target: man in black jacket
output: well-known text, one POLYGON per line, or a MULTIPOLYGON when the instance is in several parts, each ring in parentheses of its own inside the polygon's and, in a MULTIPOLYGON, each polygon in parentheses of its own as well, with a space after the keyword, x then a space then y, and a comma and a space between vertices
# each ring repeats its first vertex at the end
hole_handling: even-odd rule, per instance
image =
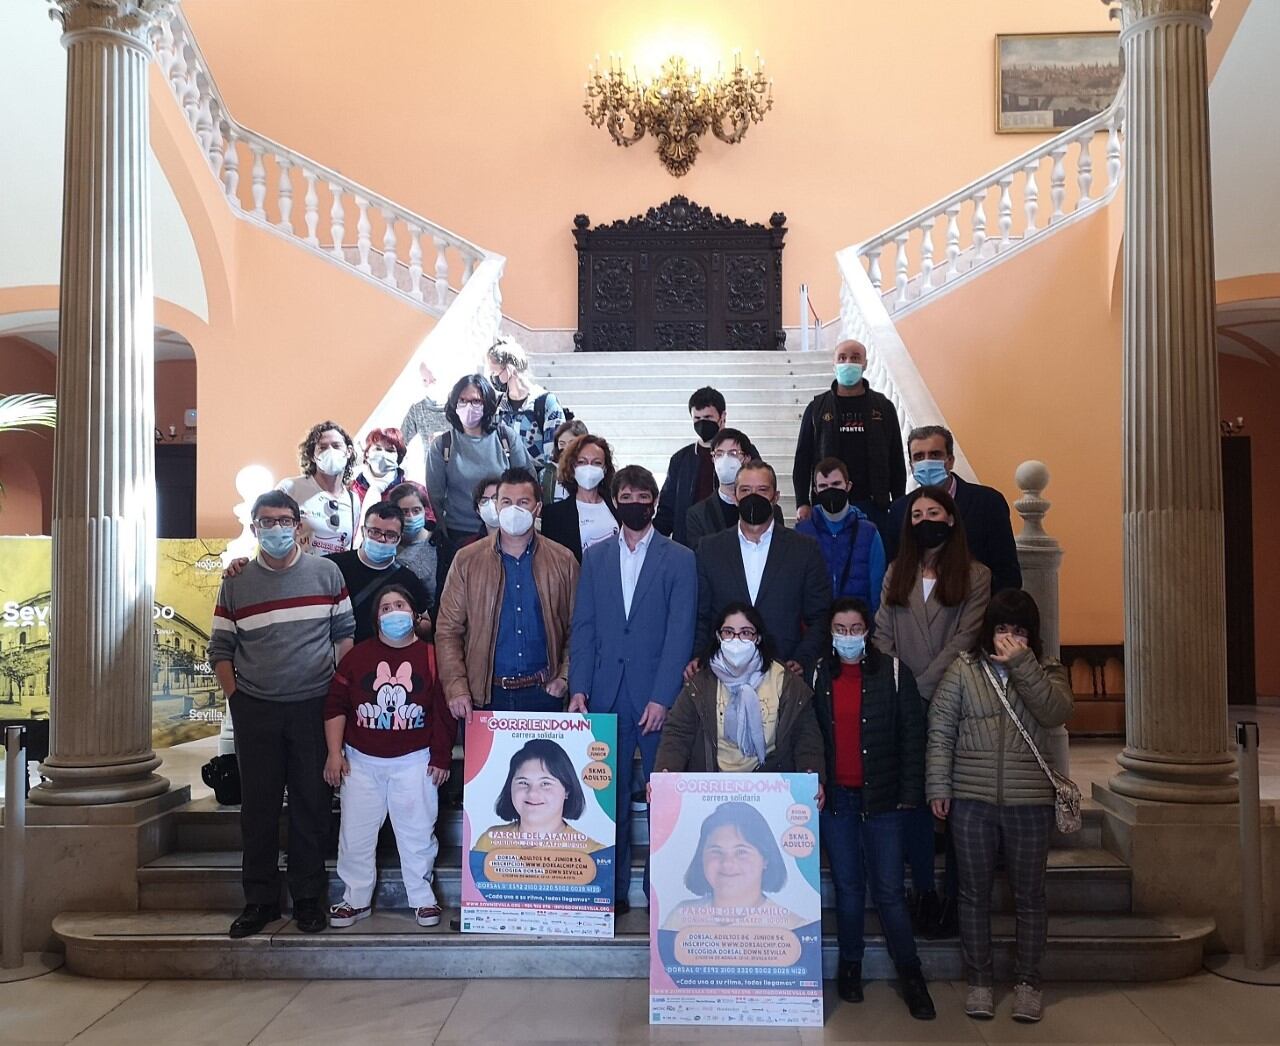
POLYGON ((711 647, 713 626, 720 611, 731 602, 747 602, 759 609, 778 658, 791 670, 809 677, 816 663, 828 648, 828 612, 832 599, 829 575, 818 543, 776 523, 772 512, 778 496, 776 475, 772 467, 756 458, 741 467, 734 486, 740 515, 738 526, 704 537, 696 551, 698 571, 698 618, 695 649, 700 652, 711 647))
POLYGON ((688 406, 697 438, 696 442, 682 448, 671 457, 654 520, 654 526, 659 532, 688 547, 686 519, 689 508, 713 493, 717 485, 710 447, 711 440, 724 427, 727 413, 724 396, 713 387, 702 387, 691 395, 688 406))
POLYGON ((822 459, 833 456, 845 463, 851 484, 850 502, 884 531, 890 505, 905 492, 906 468, 898 416, 890 400, 870 387, 864 376, 867 348, 853 339, 839 343, 834 352, 835 379, 830 389, 817 396, 806 409, 802 419, 793 470, 798 522, 810 517, 814 466, 822 459))
MULTIPOLYGON (((921 485, 939 486, 953 496, 964 527, 971 554, 991 571, 991 593, 1022 587, 1022 579, 1008 503, 1004 496, 994 488, 964 481, 953 472, 955 462, 953 433, 943 426, 932 425, 914 428, 908 435, 908 449, 914 478, 921 485)), ((890 509, 888 533, 884 534, 886 561, 892 561, 898 549, 904 517, 908 509, 907 498, 899 498, 890 509)))

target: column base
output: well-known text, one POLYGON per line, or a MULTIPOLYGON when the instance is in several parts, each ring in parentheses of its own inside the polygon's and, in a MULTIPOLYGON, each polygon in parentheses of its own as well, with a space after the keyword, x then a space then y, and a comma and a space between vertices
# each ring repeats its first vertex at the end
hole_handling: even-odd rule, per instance
POLYGON ((1142 800, 1176 803, 1235 803, 1239 797, 1235 758, 1224 754, 1221 758, 1199 762, 1178 762, 1156 759, 1127 747, 1116 759, 1122 770, 1109 781, 1110 788, 1118 794, 1142 800))
POLYGON ((163 794, 170 789, 170 781, 154 772, 163 761, 151 751, 143 755, 121 762, 86 765, 69 765, 60 763, 55 755, 40 764, 40 773, 47 779, 30 791, 29 802, 36 805, 65 806, 93 806, 142 800, 163 794))

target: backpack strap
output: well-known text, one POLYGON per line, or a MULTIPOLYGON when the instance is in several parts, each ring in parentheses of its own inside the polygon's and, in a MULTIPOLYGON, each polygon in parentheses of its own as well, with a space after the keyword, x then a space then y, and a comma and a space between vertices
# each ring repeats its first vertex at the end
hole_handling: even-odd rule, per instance
POLYGON ((447 428, 441 435, 441 449, 444 463, 447 468, 449 463, 451 454, 452 434, 452 428, 447 428))

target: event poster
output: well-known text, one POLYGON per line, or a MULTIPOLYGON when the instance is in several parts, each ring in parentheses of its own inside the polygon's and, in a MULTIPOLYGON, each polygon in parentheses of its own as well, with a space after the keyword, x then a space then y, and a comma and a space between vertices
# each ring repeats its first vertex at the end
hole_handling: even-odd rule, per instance
POLYGON ((795 773, 654 773, 651 780, 650 1024, 753 1025, 819 1027, 823 1022, 820 869, 816 775, 795 773))
POLYGON ((477 712, 466 727, 464 767, 464 848, 461 928, 464 932, 609 937, 613 935, 616 784, 616 716, 609 714, 477 712))
MULTIPOLYGON (((227 544, 224 539, 161 539, 156 542, 156 585, 153 609, 152 714, 152 744, 159 748, 219 733, 225 702, 207 659, 207 643, 222 570, 220 554, 227 544)), ((47 717, 49 712, 52 550, 50 537, 0 537, 0 714, 6 718, 47 717)))

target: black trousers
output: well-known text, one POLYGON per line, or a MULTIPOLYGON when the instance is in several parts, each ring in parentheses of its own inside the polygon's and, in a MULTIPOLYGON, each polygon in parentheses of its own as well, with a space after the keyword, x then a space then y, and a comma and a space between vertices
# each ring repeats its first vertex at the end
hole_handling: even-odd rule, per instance
POLYGON ((229 699, 242 788, 241 825, 243 840, 242 881, 246 904, 279 904, 281 897, 278 857, 280 848, 279 825, 285 787, 288 791, 288 885, 294 904, 301 900, 327 901, 328 881, 323 857, 331 814, 331 790, 322 777, 327 754, 323 723, 324 697, 295 701, 267 701, 236 692, 229 699))

